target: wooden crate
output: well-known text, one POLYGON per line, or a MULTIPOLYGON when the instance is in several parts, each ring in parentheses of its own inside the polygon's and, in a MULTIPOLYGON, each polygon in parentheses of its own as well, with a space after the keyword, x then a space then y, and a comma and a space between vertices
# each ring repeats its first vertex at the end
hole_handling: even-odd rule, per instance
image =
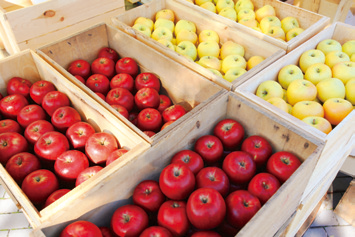
MULTIPOLYGON (((128 182, 122 183, 116 183, 111 189, 120 189, 123 191, 113 200, 120 206, 131 202, 132 193, 136 185, 141 181, 147 179, 153 179, 157 180, 162 169, 169 163, 172 156, 177 152, 183 149, 192 149, 195 142, 200 136, 208 134, 213 134, 213 127, 221 120, 227 118, 232 118, 240 122, 245 129, 246 136, 255 135, 259 135, 264 137, 271 143, 274 152, 284 150, 292 152, 298 156, 303 162, 299 169, 287 180, 273 196, 238 234, 237 236, 273 236, 288 220, 296 210, 298 206, 303 192, 324 146, 323 142, 316 138, 313 138, 297 129, 286 120, 277 117, 272 113, 252 102, 232 92, 226 92, 204 107, 190 119, 180 126, 175 128, 171 136, 167 138, 164 142, 158 144, 143 154, 138 159, 124 167, 121 171, 126 173, 124 176, 128 182), (133 167, 136 171, 134 176, 130 175, 133 167)), ((109 225, 113 210, 102 209, 101 213, 95 213, 96 215, 88 214, 79 218, 91 221, 98 225, 109 225)), ((32 236, 57 236, 67 223, 63 223, 58 225, 44 226, 35 230, 32 236)))
POLYGON ((112 180, 112 175, 120 173, 119 169, 138 157, 138 155, 148 149, 150 145, 128 127, 86 94, 56 71, 33 51, 26 50, 14 55, 6 58, 0 61, 0 90, 3 95, 6 95, 6 85, 8 80, 15 76, 23 77, 33 82, 40 80, 40 79, 52 82, 58 90, 64 93, 69 97, 71 104, 80 114, 83 120, 93 125, 97 132, 102 131, 111 133, 115 136, 123 147, 130 150, 120 159, 111 165, 106 167, 99 173, 89 181, 85 182, 71 191, 53 204, 39 211, 33 205, 14 180, 10 176, 2 165, 0 165, 0 180, 2 179, 6 190, 18 207, 22 209, 33 228, 47 222, 54 224, 78 217, 85 213, 111 201, 121 191, 108 189, 107 183, 114 182, 123 182, 123 179, 112 180))
MULTIPOLYGON (((206 10, 202 8, 197 5, 189 5, 193 9, 201 9, 201 11, 208 12, 209 17, 213 18, 217 21, 225 23, 227 25, 246 32, 249 34, 264 40, 273 44, 287 51, 287 53, 291 51, 303 43, 326 27, 326 26, 330 24, 330 18, 295 6, 276 0, 252 0, 255 9, 261 8, 263 6, 268 4, 274 7, 277 17, 281 20, 288 16, 292 16, 297 18, 300 24, 300 26, 306 30, 304 32, 288 42, 283 42, 272 37, 266 35, 258 31, 252 29, 241 24, 214 13, 206 10)), ((237 3, 237 0, 233 1, 237 3)), ((185 1, 183 0, 177 0, 180 1, 185 1)))
POLYGON ((238 29, 234 29, 228 25, 217 21, 214 16, 208 15, 205 11, 201 11, 200 8, 194 8, 187 1, 171 0, 155 0, 114 17, 112 21, 115 27, 128 33, 148 45, 152 47, 176 61, 199 73, 210 80, 231 91, 235 87, 254 75, 284 55, 285 51, 276 46, 264 41, 238 29), (245 48, 245 57, 247 61, 251 56, 258 55, 262 56, 266 59, 261 63, 244 74, 231 83, 216 75, 209 70, 169 49, 153 39, 146 36, 140 33, 131 27, 138 16, 143 16, 154 20, 155 14, 158 11, 167 8, 173 10, 176 17, 175 23, 181 19, 188 20, 195 23, 198 33, 204 30, 213 30, 218 33, 222 44, 227 41, 231 40, 241 45, 245 48))
POLYGON ((0 0, 0 35, 3 39, 6 50, 11 54, 15 53, 28 48, 34 49, 42 45, 53 41, 78 31, 85 28, 103 21, 109 22, 110 18, 125 11, 125 5, 124 0, 103 0, 99 1, 91 0, 49 0, 38 4, 34 4, 29 0, 0 0))
POLYGON ((207 103, 215 97, 224 89, 191 70, 178 63, 146 45, 127 34, 107 24, 99 24, 67 38, 42 47, 37 50, 40 55, 51 64, 66 77, 76 84, 84 91, 100 103, 150 143, 153 144, 164 138, 165 136, 169 136, 169 132, 173 127, 177 126, 194 113, 205 103, 207 103), (169 96, 174 104, 182 104, 189 112, 169 126, 152 137, 149 137, 119 113, 87 87, 70 74, 67 70, 69 64, 76 59, 83 58, 91 63, 97 56, 98 50, 105 46, 109 46, 115 49, 121 57, 133 57, 137 62, 142 72, 153 72, 160 77, 161 84, 164 89, 162 91, 169 96))
POLYGON ((351 39, 355 39, 355 26, 351 26, 343 23, 338 22, 325 29, 305 43, 273 64, 257 75, 237 88, 235 91, 252 100, 271 111, 276 115, 284 118, 303 130, 323 140, 326 144, 318 163, 313 173, 309 183, 302 198, 303 205, 308 206, 299 210, 301 219, 297 218, 294 224, 298 226, 292 229, 290 236, 294 236, 292 231, 296 230, 305 221, 307 217, 314 208, 326 191, 338 172, 341 166, 349 155, 355 145, 354 141, 355 113, 355 109, 338 125, 331 131, 328 135, 316 129, 293 116, 279 109, 255 95, 257 88, 261 82, 268 80, 277 80, 277 76, 282 67, 291 64, 298 64, 298 60, 302 53, 310 49, 314 49, 320 41, 331 38, 337 40, 342 44, 351 39))

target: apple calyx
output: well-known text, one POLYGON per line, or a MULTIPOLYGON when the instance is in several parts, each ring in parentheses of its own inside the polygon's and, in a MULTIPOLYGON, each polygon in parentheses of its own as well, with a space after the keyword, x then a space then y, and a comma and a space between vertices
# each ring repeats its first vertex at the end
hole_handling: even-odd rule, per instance
POLYGON ((248 207, 250 206, 248 202, 245 200, 243 200, 243 206, 248 207))
POLYGON ((226 124, 221 128, 225 131, 228 131, 232 128, 234 124, 232 123, 228 123, 230 124, 226 124))
POLYGON ((124 223, 128 223, 130 220, 130 216, 127 214, 123 214, 124 223))
POLYGON ((203 197, 200 197, 201 202, 204 204, 208 203, 208 198, 205 196, 201 196, 203 197))
POLYGON ((264 188, 265 189, 269 189, 269 185, 265 182, 263 182, 262 185, 264 188))
POLYGON ((45 142, 46 145, 50 145, 52 142, 52 140, 48 139, 46 139, 45 142))
POLYGON ((245 163, 246 162, 242 161, 238 163, 240 164, 239 165, 244 168, 245 168, 245 163))
POLYGON ((172 205, 170 205, 174 208, 176 208, 180 207, 179 203, 175 202, 174 201, 172 205))
POLYGON ((78 63, 75 65, 79 68, 83 67, 82 66, 80 63, 78 63))
POLYGON ((177 168, 176 169, 175 168, 173 172, 175 177, 179 177, 181 173, 181 170, 177 168))
POLYGON ((16 161, 16 164, 19 166, 21 166, 23 162, 23 161, 19 156, 16 161))
POLYGON ((144 193, 146 194, 150 194, 151 193, 151 189, 147 188, 147 190, 146 188, 144 193))
POLYGON ((6 147, 8 145, 7 141, 3 141, 2 144, 2 146, 6 147))
POLYGON ((189 163, 189 162, 191 158, 190 156, 187 156, 183 157, 182 161, 185 163, 189 163))
POLYGON ((281 160, 284 164, 289 165, 290 164, 290 160, 287 158, 281 158, 281 160))
POLYGON ((209 149, 213 147, 214 146, 214 142, 211 142, 207 143, 207 148, 209 148, 209 149))
POLYGON ((43 179, 42 178, 41 176, 37 176, 33 178, 35 181, 35 182, 39 182, 43 179))
POLYGON ((214 181, 217 179, 215 178, 214 174, 210 174, 208 178, 209 178, 209 180, 213 182, 214 181))

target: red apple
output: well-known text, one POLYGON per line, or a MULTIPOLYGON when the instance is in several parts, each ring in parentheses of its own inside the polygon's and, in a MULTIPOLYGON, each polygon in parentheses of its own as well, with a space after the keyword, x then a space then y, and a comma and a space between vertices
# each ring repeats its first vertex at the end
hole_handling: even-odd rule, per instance
POLYGON ((155 89, 149 88, 143 88, 139 90, 138 90, 134 98, 135 99, 135 103, 138 109, 141 110, 145 109, 146 108, 152 108, 157 109, 159 106, 160 102, 160 98, 158 93, 155 89))
POLYGON ((8 95, 19 94, 23 95, 27 100, 30 98, 30 89, 32 85, 32 84, 29 80, 19 77, 14 77, 10 79, 7 84, 7 93, 8 95))
POLYGON ((103 169, 103 167, 99 166, 91 166, 81 171, 77 177, 75 184, 76 188, 78 186, 87 180, 91 178, 97 174, 97 173, 103 169))
POLYGON ((120 149, 114 150, 108 157, 106 161, 106 166, 107 166, 117 159, 121 157, 123 155, 129 151, 127 150, 122 148, 120 149))
POLYGON ((82 83, 85 84, 86 84, 85 79, 81 76, 77 75, 73 76, 82 83))
POLYGON ((104 75, 100 74, 93 74, 86 80, 85 84, 89 89, 96 93, 101 93, 104 95, 106 95, 110 89, 110 82, 108 78, 104 75))
POLYGON ((138 74, 135 80, 135 87, 138 91, 139 90, 143 88, 150 88, 155 89, 158 93, 160 90, 161 84, 159 78, 154 74, 149 72, 146 72, 138 74))
POLYGON ((160 129, 162 125, 162 119, 161 115, 158 110, 151 108, 146 108, 139 112, 137 120, 137 126, 140 130, 145 131, 149 131, 158 132, 160 129))
POLYGON ((48 115, 52 117, 53 114, 58 108, 66 106, 70 106, 70 101, 66 94, 62 93, 64 92, 56 91, 50 91, 52 92, 48 92, 43 98, 42 103, 42 108, 46 111, 48 115))
POLYGON ((172 105, 172 103, 169 97, 165 95, 161 94, 159 95, 160 97, 160 103, 158 109, 158 110, 161 114, 164 110, 172 105))
POLYGON ((51 131, 46 133, 41 136, 35 144, 34 147, 34 151, 37 156, 42 159, 48 161, 55 161, 61 154, 69 149, 69 143, 66 137, 66 136, 59 132, 55 131, 51 131))
POLYGON ((81 117, 79 113, 75 108, 68 106, 63 106, 65 107, 61 107, 54 111, 53 115, 52 113, 51 121, 55 128, 60 131, 66 132, 67 129, 74 124, 81 121, 81 117))
POLYGON ((54 85, 54 84, 48 81, 42 80, 41 80, 32 84, 32 85, 30 89, 30 96, 34 102, 40 105, 42 104, 43 97, 49 92, 57 90, 56 89, 54 85))
POLYGON ((90 136, 87 141, 85 145, 85 152, 87 156, 93 163, 97 164, 101 163, 106 162, 107 159, 112 152, 120 147, 119 143, 113 135, 105 132, 98 132, 100 133, 95 133, 90 136))
POLYGON ((80 220, 72 223, 66 226, 62 231, 60 235, 60 237, 71 237, 75 236, 90 237, 103 237, 101 233, 101 230, 96 225, 91 222, 82 220, 80 220))
POLYGON ((129 112, 133 109, 134 105, 134 97, 131 92, 126 89, 122 88, 115 88, 111 90, 110 90, 106 96, 106 102, 111 105, 114 104, 116 104, 124 106, 129 112))
POLYGON ((0 163, 4 166, 5 166, 9 159, 14 155, 21 152, 27 152, 28 148, 28 144, 26 140, 21 134, 14 132, 8 132, 0 134, 0 163))
POLYGON ((120 73, 118 74, 117 74, 111 79, 110 84, 110 89, 119 88, 124 88, 130 91, 131 92, 133 92, 134 86, 134 81, 133 77, 129 74, 125 73, 120 73))
POLYGON ((46 201, 44 207, 47 207, 48 206, 70 191, 72 190, 68 189, 59 189, 55 191, 46 199, 46 201))
POLYGON ((128 119, 129 117, 129 113, 128 111, 124 106, 116 104, 111 105, 112 109, 113 108, 124 117, 128 119))
POLYGON ((259 173, 254 176, 249 183, 248 187, 248 191, 255 196, 260 200, 261 205, 265 204, 270 197, 278 190, 280 186, 280 182, 278 180, 274 175, 267 173, 259 173))
POLYGON ((17 120, 17 116, 21 109, 29 104, 27 100, 23 95, 19 94, 12 94, 14 95, 9 95, 0 100, 0 110, 2 115, 6 118, 10 119, 17 120))
POLYGON ((106 77, 111 79, 114 75, 115 71, 115 62, 111 59, 104 57, 100 58, 96 58, 91 64, 91 70, 92 74, 100 74, 105 76, 106 77))
POLYGON ((160 226, 150 226, 141 233, 140 237, 173 237, 173 236, 168 229, 160 226))
POLYGON ((125 73, 129 74, 134 78, 138 75, 139 71, 139 68, 137 63, 133 58, 127 57, 125 57, 118 60, 115 66, 115 69, 117 74, 121 73, 125 73))
POLYGON ((25 128, 33 122, 36 121, 41 120, 45 120, 47 115, 46 114, 46 113, 41 106, 35 104, 31 104, 26 106, 21 109, 17 116, 17 120, 20 125, 24 128, 25 128))
POLYGON ((104 94, 97 92, 94 93, 99 96, 99 97, 105 101, 106 101, 106 98, 104 94))
POLYGON ((133 124, 136 126, 137 126, 138 120, 138 113, 136 112, 130 112, 129 115, 128 120, 133 124))
POLYGON ((258 168, 264 165, 272 154, 272 148, 269 142, 264 138, 260 136, 254 135, 255 136, 250 136, 243 141, 242 145, 241 150, 249 153, 253 158, 258 168))
POLYGON ((242 151, 234 151, 236 152, 231 152, 224 160, 222 166, 222 168, 227 175, 231 183, 245 183, 250 181, 255 174, 256 172, 256 166, 254 161, 250 154, 242 151))
POLYGON ((67 136, 69 142, 74 149, 84 150, 86 142, 91 135, 95 133, 95 130, 92 125, 88 124, 90 123, 80 121, 75 123, 68 128, 66 132, 66 138, 67 136))
POLYGON ((191 235, 191 237, 222 237, 221 235, 216 232, 212 231, 198 231, 191 235))
POLYGON ((30 173, 41 168, 41 164, 36 156, 30 153, 26 152, 22 152, 14 155, 10 158, 6 164, 6 169, 7 171, 14 180, 20 185, 26 176, 30 173))
POLYGON ((222 158, 223 152, 223 145, 221 141, 220 141, 218 137, 211 135, 204 135, 197 139, 194 146, 194 151, 198 153, 202 158, 206 164, 211 164, 217 162, 222 158))
POLYGON ((80 173, 84 170, 89 167, 89 162, 85 154, 77 150, 70 150, 63 152, 56 160, 54 166, 55 173, 56 173, 58 177, 65 181, 71 182, 75 181, 80 173))
POLYGON ((157 181, 151 180, 145 180, 141 182, 135 187, 132 197, 134 203, 142 208, 147 212, 157 212, 162 204, 163 204, 165 200, 165 196, 164 195, 160 189, 159 184, 157 181))
POLYGON ((22 131, 20 126, 15 120, 9 119, 5 119, 0 121, 0 135, 1 133, 10 132, 14 132, 21 133, 21 131, 22 131))
POLYGON ((202 169, 201 169, 196 176, 196 189, 201 188, 212 188, 219 192, 224 197, 226 197, 229 191, 230 184, 227 176, 223 170, 217 167, 206 167, 202 169))
POLYGON ((301 164, 301 162, 296 155, 286 151, 281 151, 274 153, 269 159, 267 163, 267 171, 272 174, 279 179, 280 182, 283 183, 294 173, 301 164))
POLYGON ((29 125, 26 128, 24 132, 24 136, 29 143, 33 145, 35 144, 40 137, 44 134, 55 130, 52 124, 49 122, 45 120, 39 120, 34 122, 33 122, 29 125))
POLYGON ((182 150, 178 152, 174 154, 174 155, 172 158, 170 163, 177 163, 187 165, 190 170, 196 175, 204 166, 204 163, 202 157, 197 153, 191 150, 182 150))
POLYGON ((51 194, 59 188, 59 184, 57 178, 54 173, 46 169, 41 169, 34 171, 27 175, 23 181, 21 188, 22 190, 27 196, 32 203, 36 205, 44 204, 44 203, 49 196, 51 194))
POLYGON ((221 141, 223 145, 225 150, 235 150, 242 141, 244 137, 245 132, 243 126, 235 120, 233 119, 224 119, 217 123, 217 124, 214 128, 214 132, 213 130, 214 135, 218 137, 221 141))
POLYGON ((69 67, 68 68, 68 72, 72 74, 73 75, 78 75, 86 79, 91 75, 91 68, 90 63, 85 60, 81 59, 79 59, 70 63, 69 67))
POLYGON ((147 135, 149 137, 153 137, 156 133, 151 131, 143 131, 143 133, 147 135))
POLYGON ((111 221, 111 227, 116 235, 121 236, 139 236, 148 226, 148 216, 142 208, 136 205, 132 205, 128 204, 120 207, 116 210, 112 216, 111 221))
POLYGON ((174 105, 173 105, 165 109, 162 113, 162 115, 164 122, 173 121, 175 121, 181 117, 186 114, 186 111, 184 107, 178 104, 174 105))
POLYGON ((97 58, 108 58, 114 61, 115 62, 117 62, 119 58, 119 55, 115 49, 108 47, 104 47, 100 49, 98 53, 97 58))
POLYGON ((176 121, 169 121, 165 123, 162 125, 162 126, 160 131, 164 130, 166 128, 170 125, 176 121))

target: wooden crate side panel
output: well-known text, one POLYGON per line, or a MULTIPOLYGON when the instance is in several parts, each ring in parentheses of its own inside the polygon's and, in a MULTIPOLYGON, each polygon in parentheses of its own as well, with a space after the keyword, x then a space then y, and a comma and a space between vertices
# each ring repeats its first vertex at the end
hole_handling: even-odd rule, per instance
POLYGON ((124 7, 124 1, 120 0, 109 0, 95 1, 93 0, 87 1, 57 0, 53 0, 35 5, 16 11, 8 12, 6 15, 6 21, 8 21, 14 34, 17 43, 32 39, 49 32, 58 30, 75 24, 95 16, 109 12, 115 9, 124 7))
POLYGON ((4 9, 7 12, 13 11, 15 10, 22 9, 26 7, 31 6, 33 5, 31 1, 29 0, 10 0, 12 1, 5 0, 1 0, 0 3, 0 7, 4 9))

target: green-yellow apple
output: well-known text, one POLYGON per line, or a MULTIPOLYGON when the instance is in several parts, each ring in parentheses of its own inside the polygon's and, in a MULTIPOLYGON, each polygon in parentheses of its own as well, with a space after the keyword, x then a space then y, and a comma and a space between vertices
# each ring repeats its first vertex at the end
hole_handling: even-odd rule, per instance
POLYGON ((276 26, 280 27, 282 30, 281 26, 281 22, 278 17, 274 16, 266 16, 258 23, 260 23, 260 27, 263 33, 266 33, 271 27, 276 26))
POLYGON ((207 2, 211 2, 212 4, 212 0, 195 0, 195 4, 199 6, 200 6, 205 3, 207 2))
POLYGON ((154 23, 154 30, 160 27, 164 27, 168 28, 171 32, 174 32, 174 22, 171 21, 163 18, 161 18, 157 19, 154 23))
POLYGON ((226 42, 222 44, 221 49, 220 55, 222 60, 229 55, 232 55, 237 54, 243 57, 244 57, 245 51, 244 47, 241 45, 233 41, 226 41, 226 42))
POLYGON ((351 79, 346 83, 345 88, 345 92, 346 96, 344 97, 351 103, 352 103, 353 106, 355 106, 355 78, 351 79))
POLYGON ((342 47, 340 43, 337 40, 333 39, 325 39, 318 43, 316 49, 320 50, 326 55, 331 52, 334 51, 342 51, 342 47))
POLYGON ((206 68, 209 70, 214 74, 221 77, 222 79, 223 77, 223 76, 221 72, 215 69, 210 68, 206 68))
POLYGON ((203 56, 203 57, 199 59, 198 64, 206 68, 210 68, 215 69, 219 71, 220 71, 221 67, 221 62, 217 57, 211 56, 203 56))
POLYGON ((257 27, 255 28, 261 29, 260 30, 261 33, 261 30, 262 29, 258 28, 259 23, 255 20, 257 19, 254 19, 244 18, 240 20, 237 22, 245 26, 252 28, 257 27))
POLYGON ((177 53, 178 53, 194 61, 196 60, 197 56, 197 52, 196 47, 192 42, 188 41, 182 41, 177 45, 175 49, 177 53))
POLYGON ((242 19, 246 18, 251 19, 256 19, 255 17, 255 13, 252 9, 244 8, 246 9, 242 9, 238 12, 237 16, 238 14, 238 22, 242 19))
POLYGON ((343 62, 350 61, 350 60, 349 56, 345 53, 341 51, 333 51, 329 53, 326 56, 325 60, 325 64, 329 66, 331 68, 336 64, 340 62, 343 62))
POLYGON ((327 134, 329 134, 332 130, 332 126, 329 121, 322 117, 316 116, 308 116, 310 117, 305 117, 302 121, 323 132, 327 134))
POLYGON ((131 27, 134 29, 144 34, 149 37, 151 37, 151 32, 150 28, 146 25, 140 23, 136 23, 131 27))
POLYGON ((341 62, 333 66, 332 70, 333 76, 334 77, 340 79, 344 84, 345 85, 350 79, 355 78, 355 62, 348 61, 346 62, 341 62))
POLYGON ((276 15, 274 7, 268 4, 264 5, 264 6, 260 8, 255 11, 256 16, 256 20, 259 22, 265 17, 270 16, 276 16, 276 15))
POLYGON ((200 5, 200 7, 212 12, 215 13, 217 12, 216 9, 215 3, 214 5, 213 3, 209 1, 207 2, 206 2, 200 5))
POLYGON ((315 116, 324 117, 324 110, 321 104, 317 102, 313 101, 299 101, 293 106, 291 114, 297 118, 302 120, 304 118, 310 116, 315 116))
POLYGON ((227 7, 235 9, 234 8, 234 1, 232 0, 218 0, 216 6, 217 13, 219 13, 222 9, 227 7))
POLYGON ((173 22, 175 21, 175 13, 170 9, 162 9, 158 11, 157 12, 155 15, 155 20, 160 19, 158 18, 163 18, 169 20, 173 22))
POLYGON ((243 56, 237 55, 230 55, 226 57, 222 60, 221 70, 224 74, 225 73, 231 68, 235 67, 239 67, 245 69, 246 69, 246 61, 243 56))
POLYGON ((355 62, 355 53, 351 55, 350 60, 350 61, 355 62))
POLYGON ((220 49, 219 44, 215 41, 205 41, 198 44, 197 49, 198 57, 201 58, 204 56, 213 56, 218 58, 219 57, 220 49))
POLYGON ((176 36, 176 40, 177 44, 178 44, 183 41, 190 41, 194 44, 196 44, 198 38, 197 34, 194 31, 183 29, 179 31, 179 32, 176 36))
POLYGON ((302 101, 311 101, 315 99, 317 95, 317 89, 315 85, 309 81, 302 79, 298 79, 293 81, 289 84, 286 94, 288 103, 292 105, 292 106, 296 104, 297 102, 302 101))
POLYGON ((283 88, 287 90, 288 87, 291 82, 298 79, 303 79, 304 77, 304 76, 301 69, 296 65, 291 64, 285 66, 279 71, 278 76, 278 81, 283 88))
POLYGON ((175 45, 170 41, 166 39, 159 39, 158 42, 169 48, 174 51, 175 51, 175 45))
POLYGON ((323 52, 319 50, 315 49, 311 49, 309 50, 308 50, 303 53, 302 54, 299 59, 299 66, 301 69, 303 73, 305 73, 308 67, 313 64, 320 63, 325 63, 325 56, 323 52))
POLYGON ((146 25, 152 32, 154 25, 154 24, 153 20, 149 18, 143 17, 139 17, 135 20, 134 24, 136 24, 137 23, 146 25))
POLYGON ((282 98, 277 97, 273 97, 269 99, 266 101, 273 105, 285 112, 287 113, 289 112, 289 108, 287 104, 282 98))
POLYGON ((238 14, 240 10, 243 9, 249 9, 254 10, 254 6, 251 0, 239 0, 239 1, 235 3, 235 9, 238 14))
POLYGON ((350 57, 355 54, 355 40, 350 40, 346 42, 342 45, 342 51, 344 52, 350 57))
POLYGON ((172 40, 173 36, 173 34, 168 28, 164 27, 160 27, 156 29, 152 32, 151 36, 152 38, 153 39, 158 41, 160 39, 166 39, 170 41, 172 40))
POLYGON ((262 56, 258 55, 253 55, 255 56, 250 57, 248 61, 247 62, 247 70, 250 70, 256 66, 260 63, 266 59, 262 56))
POLYGON ((258 86, 256 93, 257 96, 265 100, 275 97, 283 98, 283 94, 284 94, 283 90, 281 86, 278 82, 272 80, 268 80, 263 82, 258 86))
POLYGON ((325 79, 333 77, 332 76, 332 71, 330 67, 323 63, 317 63, 308 67, 308 68, 305 73, 304 78, 309 81, 316 85, 321 81, 325 79))
POLYGON ((200 43, 206 41, 216 41, 218 44, 220 40, 219 37, 219 36, 217 32, 213 30, 202 30, 199 34, 198 38, 200 43))
POLYGON ((234 9, 234 8, 227 7, 220 10, 218 14, 233 21, 237 21, 237 14, 235 10, 234 9))
POLYGON ((286 42, 290 41, 291 40, 303 32, 304 32, 304 29, 302 28, 294 28, 290 30, 286 33, 286 42))
POLYGON ((177 34, 178 34, 180 30, 184 29, 189 30, 195 32, 196 32, 196 27, 195 23, 192 22, 187 20, 181 19, 183 20, 179 20, 175 25, 175 36, 177 36, 177 34))
POLYGON ((320 82, 316 85, 317 91, 317 97, 320 101, 324 103, 327 99, 334 98, 340 98, 344 99, 346 94, 346 90, 344 85, 342 81, 336 78, 329 78, 320 82))
POLYGON ((300 28, 299 22, 298 22, 297 18, 290 16, 286 17, 281 20, 281 26, 284 31, 286 34, 292 29, 296 28, 300 28))
POLYGON ((224 74, 223 78, 228 81, 231 82, 233 81, 245 73, 246 73, 246 70, 242 68, 238 67, 233 67, 231 68, 224 74))
POLYGON ((268 29, 266 32, 262 32, 265 34, 274 38, 279 39, 283 41, 285 41, 285 34, 281 27, 279 26, 273 26, 269 28, 268 29))

